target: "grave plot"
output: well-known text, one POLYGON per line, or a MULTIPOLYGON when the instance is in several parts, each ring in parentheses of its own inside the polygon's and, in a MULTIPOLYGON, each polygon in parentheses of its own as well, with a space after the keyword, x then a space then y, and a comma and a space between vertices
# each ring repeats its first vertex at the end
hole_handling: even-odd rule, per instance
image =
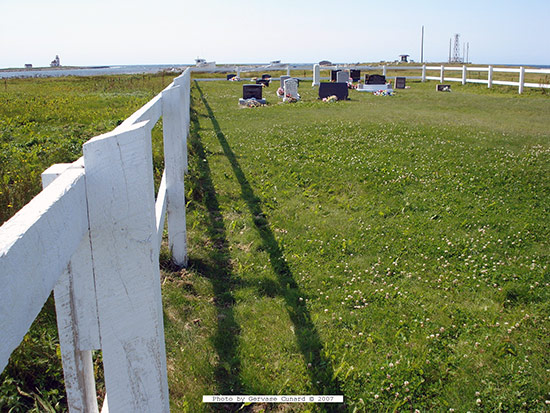
MULTIPOLYGON (((186 272, 167 275, 164 287, 167 348, 170 355, 170 389, 174 410, 200 405, 202 394, 333 394, 344 394, 347 411, 411 411, 499 411, 544 411, 549 374, 546 360, 550 322, 547 318, 548 289, 545 277, 549 264, 547 179, 550 151, 548 140, 550 100, 545 96, 534 100, 499 94, 434 93, 434 84, 418 84, 397 99, 375 99, 367 94, 356 94, 352 100, 329 106, 316 100, 317 88, 304 87, 300 92, 306 105, 273 105, 261 111, 239 110, 235 106, 237 88, 225 82, 198 82, 193 91, 194 109, 187 195, 191 267, 186 272)), ((298 404, 291 407, 298 411, 321 408, 298 404)))
POLYGON ((300 100, 300 95, 298 93, 298 80, 293 78, 288 78, 290 79, 285 79, 284 84, 284 93, 283 102, 295 102, 299 100, 300 100))
POLYGON ((247 84, 243 85, 242 92, 242 98, 239 99, 239 105, 245 107, 255 107, 266 104, 266 99, 262 98, 263 90, 263 84, 247 84))

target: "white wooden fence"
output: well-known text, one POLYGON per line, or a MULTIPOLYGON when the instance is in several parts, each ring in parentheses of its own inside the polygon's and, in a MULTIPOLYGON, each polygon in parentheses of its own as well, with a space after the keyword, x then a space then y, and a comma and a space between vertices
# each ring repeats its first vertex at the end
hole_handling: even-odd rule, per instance
POLYGON ((50 294, 54 290, 60 344, 68 403, 71 412, 99 412, 92 363, 92 350, 102 351, 107 396, 101 412, 168 412, 169 408, 159 263, 159 250, 167 214, 169 241, 174 261, 181 266, 187 261, 184 186, 184 173, 187 169, 187 136, 189 124, 190 68, 158 95, 111 132, 94 138, 83 145, 83 157, 71 164, 54 165, 42 174, 44 190, 0 228, 0 371, 4 369, 13 350, 19 345, 50 294), (165 168, 158 195, 155 200, 153 177, 151 131, 154 125, 162 116, 163 122, 165 168))
POLYGON ((408 66, 389 66, 385 65, 379 66, 337 66, 329 67, 313 65, 313 85, 318 85, 320 80, 320 70, 343 68, 350 68, 371 71, 381 70, 384 76, 388 76, 388 71, 419 71, 419 76, 403 76, 409 79, 418 79, 423 81, 430 80, 436 80, 441 83, 448 82, 461 82, 462 84, 471 83, 487 84, 489 89, 494 85, 501 85, 514 86, 518 87, 518 93, 522 94, 525 87, 550 89, 550 81, 547 79, 538 83, 525 82, 525 74, 529 74, 550 75, 550 69, 539 69, 520 67, 515 68, 511 67, 494 67, 490 65, 486 67, 459 66, 431 66, 423 65, 418 67, 408 66), (514 81, 494 80, 493 76, 496 72, 518 74, 518 82, 514 81), (487 72, 487 79, 474 79, 468 78, 468 72, 487 72), (448 72, 460 72, 460 77, 448 77, 448 72), (437 71, 439 76, 428 76, 427 71, 437 71))

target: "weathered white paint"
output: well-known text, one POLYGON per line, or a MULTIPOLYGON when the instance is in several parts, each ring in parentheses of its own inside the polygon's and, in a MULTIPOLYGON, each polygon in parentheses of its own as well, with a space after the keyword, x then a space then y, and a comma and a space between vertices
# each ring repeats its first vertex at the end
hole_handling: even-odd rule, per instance
POLYGON ((166 185, 166 171, 164 171, 162 177, 158 192, 157 197, 155 204, 156 225, 157 233, 157 251, 160 252, 160 248, 163 236, 165 220, 167 206, 166 185))
POLYGON ((445 73, 445 69, 444 65, 441 65, 440 70, 440 83, 444 83, 445 79, 444 75, 445 73))
POLYGON ((176 265, 183 266, 187 265, 187 244, 184 177, 184 169, 186 154, 186 137, 187 132, 184 127, 184 106, 181 92, 182 86, 175 86, 162 92, 163 115, 164 156, 165 162, 167 203, 167 212, 169 243, 173 261, 176 265))
MULTIPOLYGON (((58 331, 68 405, 70 412, 97 412, 98 408, 91 350, 100 348, 99 331, 90 242, 89 236, 84 236, 77 250, 73 255, 68 266, 59 279, 54 289, 54 293, 58 331)), ((42 182, 44 188, 53 183, 56 178, 73 165, 71 164, 56 164, 47 169, 42 175, 42 182)))
POLYGON ((422 77, 422 82, 425 82, 426 80, 426 66, 425 63, 422 67, 422 72, 421 79, 422 77))
POLYGON ((139 109, 119 125, 115 130, 123 130, 128 128, 137 123, 145 121, 150 121, 148 124, 151 129, 160 118, 162 115, 162 109, 161 94, 159 94, 139 109))
POLYGON ((383 65, 383 68, 382 75, 385 76, 387 75, 387 66, 385 65, 383 65))
MULTIPOLYGON (((190 68, 161 93, 137 111, 112 132, 95 138, 84 145, 84 156, 72 164, 60 164, 50 167, 42 176, 45 189, 17 214, 0 228, 0 325, 0 368, 4 368, 11 353, 20 342, 52 290, 56 300, 57 319, 69 407, 71 412, 98 412, 91 349, 102 349, 109 404, 105 401, 102 411, 169 411, 158 255, 167 207, 177 205, 183 217, 183 231, 176 232, 180 251, 186 251, 185 228, 185 206, 183 174, 187 167, 187 138, 190 120, 190 68), (154 195, 151 139, 150 133, 153 126, 162 115, 166 142, 167 165, 156 202, 154 195), (170 186, 168 176, 175 178, 176 186, 170 186), (178 193, 170 201, 174 187, 178 193)), ((176 260, 181 255, 173 248, 176 260)))
POLYGON ((184 156, 183 161, 185 174, 188 172, 188 162, 187 139, 188 134, 190 125, 190 89, 191 71, 188 69, 181 75, 174 80, 173 84, 176 86, 180 86, 180 91, 182 100, 179 104, 182 111, 183 119, 183 134, 184 156))
POLYGON ((45 189, 0 228, 0 335, 0 371, 6 366, 10 354, 19 344, 30 327, 70 260, 88 229, 84 175, 84 170, 71 168, 62 174, 54 183, 45 189))
POLYGON ((493 66, 488 66, 488 81, 487 79, 488 88, 491 88, 493 83, 493 66))
POLYGON ((93 252, 99 322, 104 364, 106 390, 109 395, 109 409, 113 411, 168 412, 169 407, 160 287, 160 273, 156 253, 157 249, 153 173, 149 122, 143 122, 129 127, 121 132, 115 131, 92 139, 83 146, 86 175, 86 185, 91 239, 93 252))
POLYGON ((463 65, 462 70, 462 81, 461 79, 462 85, 465 85, 467 80, 467 66, 463 65))

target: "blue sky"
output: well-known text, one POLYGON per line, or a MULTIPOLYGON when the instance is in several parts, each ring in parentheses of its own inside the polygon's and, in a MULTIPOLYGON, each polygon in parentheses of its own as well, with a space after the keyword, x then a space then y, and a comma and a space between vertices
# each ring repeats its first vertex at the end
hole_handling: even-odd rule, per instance
POLYGON ((63 65, 170 64, 192 63, 197 56, 220 63, 281 61, 286 62, 315 62, 326 59, 335 62, 372 62, 397 59, 399 54, 409 54, 415 61, 420 61, 421 26, 425 25, 424 60, 436 62, 448 60, 449 39, 458 32, 462 41, 469 42, 469 58, 475 63, 550 64, 550 0, 526 0, 522 2, 505 0, 464 0, 455 2, 395 0, 391 1, 279 0, 269 1, 219 0, 0 0, 0 67, 21 67, 26 63, 45 67, 58 54, 63 65))

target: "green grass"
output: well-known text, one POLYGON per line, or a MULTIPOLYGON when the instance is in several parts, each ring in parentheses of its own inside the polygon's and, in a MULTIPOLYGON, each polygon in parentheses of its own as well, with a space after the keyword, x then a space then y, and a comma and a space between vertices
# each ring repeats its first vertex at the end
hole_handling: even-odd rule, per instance
MULTIPOLYGON (((0 224, 12 216, 41 190, 40 174, 48 167, 55 163, 72 162, 82 155, 82 144, 92 137, 111 130, 170 83, 172 77, 160 75, 142 75, 29 79, 8 79, 0 85, 0 224)), ((0 411, 22 412, 67 411, 55 317, 55 307, 51 296, 22 343, 11 356, 9 364, 0 376, 0 411)), ((162 170, 162 126, 160 122, 153 130, 155 170, 158 179, 162 170)), ((101 355, 95 354, 95 367, 100 399, 104 396, 101 362, 101 355)))
MULTIPOLYGON (((279 105, 275 85, 263 90, 270 105, 249 110, 237 107, 243 84, 223 81, 193 84, 189 174, 186 178, 188 208, 189 268, 175 272, 169 264, 169 254, 164 248, 161 259, 169 381, 172 411, 236 410, 242 407, 201 404, 204 394, 343 394, 346 405, 259 405, 243 407, 243 411, 464 411, 548 411, 550 384, 548 340, 549 308, 550 98, 537 89, 518 96, 516 88, 453 85, 453 93, 435 93, 435 83, 416 83, 388 98, 350 91, 350 102, 321 103, 307 81, 300 85, 301 103, 279 105)), ((80 155, 80 144, 90 137, 109 130, 163 88, 170 78, 140 76, 75 79, 10 80, 0 94, 0 136, 4 202, 0 209, 7 218, 39 189, 38 175, 52 163, 72 161, 80 155), (16 186, 30 174, 30 183, 16 186)), ((0 410, 20 411, 65 410, 65 406, 51 300, 0 378, 0 410)), ((154 130, 156 174, 162 166, 161 125, 154 130)))
POLYGON ((0 86, 0 224, 12 216, 41 190, 40 175, 46 168, 56 163, 72 162, 80 157, 83 143, 95 136, 112 130, 132 113, 152 98, 171 82, 172 78, 159 73, 158 75, 140 75, 23 79, 6 79, 0 86))
MULTIPOLYGON (((351 92, 351 101, 328 104, 316 100, 315 92, 305 82, 300 86, 303 102, 279 105, 274 86, 264 90, 269 106, 252 109, 238 109, 242 83, 195 83, 188 192, 189 268, 178 273, 165 272, 164 299, 172 410, 208 411, 216 408, 201 404, 202 394, 344 394, 346 405, 332 408, 344 411, 449 411, 544 411, 550 398, 548 346, 549 306, 549 187, 550 165, 549 128, 550 100, 539 91, 520 96, 511 88, 488 90, 478 86, 453 87, 453 93, 435 93, 434 83, 417 83, 389 98, 351 92)), ((331 410, 328 406, 269 405, 254 407, 280 411, 331 410)))

